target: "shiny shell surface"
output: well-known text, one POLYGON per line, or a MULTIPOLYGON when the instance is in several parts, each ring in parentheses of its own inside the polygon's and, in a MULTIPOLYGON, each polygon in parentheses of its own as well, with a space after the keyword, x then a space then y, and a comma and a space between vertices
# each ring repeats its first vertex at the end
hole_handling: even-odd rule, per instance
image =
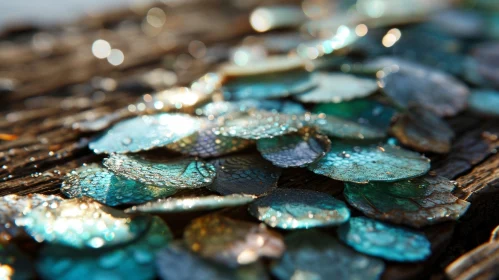
POLYGON ((152 185, 147 185, 140 182, 121 177, 116 175, 107 169, 97 164, 92 164, 75 169, 67 175, 61 186, 61 192, 69 198, 89 197, 94 199, 99 202, 110 206, 114 206, 124 204, 134 204, 143 203, 155 199, 166 197, 174 194, 178 190, 174 188, 157 187, 152 185))
POLYGON ((149 161, 137 155, 126 155, 114 154, 102 162, 105 166, 116 174, 123 177, 146 184, 160 187, 180 189, 183 188, 198 188, 211 184, 216 174, 214 166, 208 163, 192 158, 184 158, 163 162, 149 161))
POLYGON ((200 128, 201 123, 197 118, 184 114, 179 114, 161 113, 161 114, 141 116, 136 117, 122 121, 114 125, 100 136, 89 143, 89 148, 96 153, 126 153, 143 151, 152 149, 158 147, 162 147, 177 141, 194 133, 200 128))
POLYGON ((420 227, 451 220, 456 220, 462 216, 469 207, 470 203, 460 199, 452 194, 455 186, 452 182, 445 178, 436 176, 426 175, 425 176, 393 182, 372 182, 365 184, 345 183, 344 195, 348 203, 360 210, 366 215, 370 217, 395 223, 407 225, 413 227, 420 227))
POLYGON ((314 74, 314 79, 317 79, 318 86, 304 93, 295 96, 295 99, 305 103, 326 103, 333 102, 335 103, 352 100, 353 99, 367 97, 378 90, 378 86, 375 79, 371 79, 358 77, 354 75, 341 73, 336 73, 318 72, 314 74))
POLYGON ((250 204, 249 209, 250 213, 261 221, 272 227, 291 230, 294 229, 333 226, 346 222, 350 217, 350 211, 344 202, 338 200, 327 194, 303 189, 277 189, 270 194, 260 198, 250 204))
POLYGON ((161 199, 154 201, 152 201, 142 205, 134 206, 125 210, 126 213, 171 213, 207 210, 244 205, 249 203, 257 197, 250 195, 246 195, 232 194, 234 195, 222 196, 213 195, 198 197, 185 197, 161 199))
POLYGON ((184 240, 189 249, 203 257, 226 265, 230 267, 235 267, 250 264, 255 262, 262 257, 279 258, 283 253, 285 249, 283 240, 281 235, 268 229, 262 224, 252 223, 230 219, 222 216, 214 215, 209 215, 194 219, 184 232, 184 240))
POLYGON ((150 218, 145 216, 132 217, 123 213, 123 212, 103 205, 89 198, 75 198, 40 206, 35 208, 25 216, 16 219, 16 224, 24 227, 25 231, 30 235, 38 242, 47 242, 53 244, 63 245, 75 248, 98 248, 112 246, 122 244, 130 241, 136 238, 146 231, 150 224, 150 218))
POLYGON ((314 162, 323 157, 329 150, 332 142, 324 135, 317 133, 315 130, 307 128, 303 128, 296 133, 270 138, 261 139, 257 140, 257 149, 265 159, 271 161, 274 165, 285 168, 292 167, 302 167, 314 162))
POLYGON ((365 254, 383 258, 388 260, 402 262, 414 262, 423 260, 429 257, 431 253, 431 245, 427 238, 423 234, 400 227, 397 227, 364 217, 356 217, 351 219, 339 228, 339 235, 340 239, 355 250, 365 254))
POLYGON ((285 241, 287 250, 283 256, 273 268, 272 273, 279 280, 295 279, 319 279, 324 280, 331 279, 332 274, 337 279, 379 279, 385 268, 385 264, 381 260, 358 253, 351 249, 343 245, 335 238, 319 231, 315 230, 308 230, 304 231, 297 231, 286 236, 285 241))
POLYGON ((368 145, 360 146, 345 142, 333 142, 330 151, 322 159, 315 163, 308 166, 308 169, 317 174, 326 176, 336 180, 359 183, 366 183, 372 181, 385 181, 390 182, 408 178, 416 177, 425 174, 430 168, 430 160, 417 153, 394 146, 384 145, 385 146, 368 145))
POLYGON ((147 230, 135 239, 125 244, 108 248, 92 249, 75 249, 53 244, 47 244, 41 249, 40 256, 37 263, 37 270, 43 279, 65 279, 86 280, 109 279, 140 280, 154 279, 157 275, 155 263, 156 253, 163 248, 167 247, 173 239, 172 233, 166 224, 159 217, 154 217, 150 225, 147 230))
POLYGON ((238 155, 222 157, 209 162, 216 167, 217 174, 212 184, 207 186, 208 189, 224 195, 237 194, 261 195, 266 193, 277 187, 277 183, 282 171, 280 168, 273 165, 257 154, 250 154, 246 155, 238 155))

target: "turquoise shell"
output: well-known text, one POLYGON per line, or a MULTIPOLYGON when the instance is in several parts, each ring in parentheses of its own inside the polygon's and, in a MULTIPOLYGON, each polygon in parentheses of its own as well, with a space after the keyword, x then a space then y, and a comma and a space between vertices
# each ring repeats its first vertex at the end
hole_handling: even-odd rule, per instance
POLYGON ((338 200, 327 194, 303 189, 277 189, 270 194, 260 198, 250 204, 249 209, 250 214, 270 226, 288 230, 295 229, 331 226, 339 225, 347 221, 350 217, 350 211, 344 202, 338 200))
POLYGON ((15 222, 16 218, 20 218, 28 214, 33 209, 44 204, 50 204, 59 202, 63 200, 61 197, 54 195, 30 194, 25 196, 15 195, 7 195, 0 198, 0 243, 7 243, 13 238, 25 236, 24 230, 15 222))
POLYGON ((499 117, 499 92, 490 90, 477 90, 472 92, 468 99, 468 106, 471 111, 488 116, 499 117))
POLYGON ((380 139, 386 136, 386 131, 364 124, 328 115, 321 114, 313 118, 313 123, 319 132, 323 133, 329 136, 343 139, 362 140, 376 139, 380 139))
POLYGON ((201 123, 197 118, 184 114, 175 114, 164 113, 160 114, 141 116, 122 121, 116 124, 99 137, 93 140, 89 144, 89 148, 96 153, 122 153, 137 152, 165 146, 190 135, 199 130, 201 123))
POLYGON ((372 100, 362 99, 338 103, 328 103, 315 106, 311 111, 318 114, 322 113, 326 115, 355 122, 362 125, 377 129, 382 132, 386 132, 390 126, 393 117, 396 113, 396 110, 391 107, 372 100))
POLYGON ((404 262, 412 262, 421 261, 429 257, 431 253, 431 244, 423 234, 400 227, 394 226, 364 217, 356 217, 351 219, 340 227, 338 232, 341 240, 359 252, 393 261, 404 262))
POLYGON ((143 234, 129 243, 109 248, 93 249, 83 249, 79 250, 58 245, 48 244, 42 247, 36 267, 38 272, 43 279, 99 280, 104 279, 141 280, 155 279, 156 275, 155 261, 157 252, 168 245, 173 238, 169 228, 160 218, 154 217, 150 226, 143 234))
POLYGON ((211 184, 216 174, 215 167, 212 165, 203 161, 192 158, 183 158, 166 162, 157 162, 144 159, 137 155, 127 155, 113 154, 108 158, 103 160, 103 164, 117 175, 132 180, 140 182, 144 184, 172 189, 191 188, 198 188, 211 184))
POLYGON ((360 210, 366 215, 373 218, 414 227, 420 227, 451 220, 456 220, 462 216, 469 207, 470 203, 460 199, 453 195, 454 184, 446 178, 427 175, 421 177, 393 182, 372 182, 365 184, 345 183, 344 195, 349 204, 360 210))
POLYGON ((306 91, 317 84, 310 73, 305 71, 288 71, 290 72, 277 73, 239 77, 233 79, 227 82, 222 88, 223 93, 226 100, 234 100, 255 99, 259 100, 264 99, 280 98, 306 91))
POLYGON ((101 203, 111 206, 126 204, 134 204, 143 203, 155 199, 171 196, 178 190, 174 188, 167 188, 148 185, 121 177, 116 175, 107 169, 97 164, 91 164, 74 170, 67 175, 61 186, 61 192, 69 198, 78 198, 83 196, 92 198, 101 203))
POLYGON ((230 101, 222 101, 209 103, 203 106, 196 110, 197 115, 211 116, 218 117, 233 113, 242 112, 246 112, 252 110, 262 110, 282 113, 287 114, 302 114, 306 112, 305 108, 301 104, 294 102, 290 101, 270 100, 260 100, 249 99, 245 100, 228 102, 230 101))
POLYGON ((272 272, 275 277, 281 280, 298 279, 316 279, 320 280, 339 279, 357 279, 370 280, 379 279, 385 268, 383 261, 358 253, 351 249, 343 245, 333 237, 316 230, 307 230, 292 233, 286 236, 285 241, 287 250, 278 263, 272 268, 272 272))
POLYGON ((367 97, 378 90, 378 86, 375 79, 365 78, 359 77, 351 74, 347 74, 340 72, 333 73, 325 72, 314 72, 313 76, 317 81, 318 86, 304 93, 294 96, 295 99, 305 103, 325 103, 334 102, 336 103, 353 99, 367 97))
POLYGON ((321 160, 308 166, 308 169, 317 174, 326 176, 336 180, 359 183, 366 183, 372 181, 386 181, 390 182, 408 178, 416 177, 425 174, 430 168, 430 160, 417 153, 402 149, 395 146, 386 145, 382 146, 370 145, 366 145, 362 146, 340 141, 332 143, 331 151, 324 156, 321 160))
POLYGON ((26 232, 34 238, 37 242, 41 242, 45 241, 49 243, 67 246, 75 248, 100 248, 123 244, 136 238, 145 232, 150 224, 150 218, 146 216, 140 216, 132 217, 123 213, 123 212, 103 205, 89 198, 75 198, 49 204, 44 204, 35 208, 25 216, 16 219, 16 224, 23 226, 26 232))

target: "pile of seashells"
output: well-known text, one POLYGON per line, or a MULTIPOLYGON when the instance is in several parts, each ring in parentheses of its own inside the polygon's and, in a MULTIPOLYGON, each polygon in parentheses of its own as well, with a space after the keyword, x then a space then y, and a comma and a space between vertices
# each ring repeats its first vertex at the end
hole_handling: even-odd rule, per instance
MULTIPOLYGON (((2 225, 0 231, 2 242, 29 236, 43 244, 35 269, 45 279, 223 279, 270 279, 269 272, 278 279, 379 279, 384 271, 386 262, 420 262, 432 256, 432 244, 419 228, 443 222, 458 220, 471 204, 453 195, 454 181, 430 173, 431 161, 421 153, 444 154, 450 151, 454 132, 444 119, 468 109, 489 116, 499 116, 499 93, 488 89, 471 90, 468 84, 492 78, 479 71, 486 65, 479 56, 493 56, 477 45, 476 58, 463 63, 462 67, 475 67, 475 74, 465 82, 453 76, 463 77, 463 71, 444 63, 437 67, 417 57, 424 54, 425 44, 441 43, 440 61, 465 58, 463 52, 446 50, 443 46, 468 35, 440 30, 436 20, 395 28, 398 22, 386 15, 387 22, 368 31, 368 21, 349 28, 344 24, 333 30, 324 22, 310 20, 304 26, 319 29, 317 38, 309 38, 298 32, 282 37, 263 36, 252 45, 234 47, 232 60, 200 78, 187 87, 169 88, 143 97, 132 107, 144 109, 131 118, 126 108, 113 115, 74 126, 87 132, 98 132, 88 145, 94 153, 106 155, 102 163, 89 163, 69 173, 60 188, 65 198, 35 194, 24 196, 11 195, 0 198, 2 225), (307 189, 307 182, 297 182, 304 188, 281 188, 278 183, 283 169, 303 169, 344 183, 343 194, 336 196, 307 189), (237 220, 217 210, 193 219, 186 227, 181 240, 175 240, 165 220, 154 214, 215 210, 241 206, 248 209, 251 219, 237 220), (207 188, 212 194, 200 196, 183 195, 187 189, 207 188), (394 37, 392 45, 374 42, 380 31, 394 37), (422 34, 435 35, 435 41, 418 40, 422 34), (323 30, 334 31, 333 35, 325 36, 323 30), (408 58, 410 49, 416 59, 408 58), (270 265, 261 259, 272 259, 270 265), (335 231, 322 231, 327 226, 335 231)), ((3 246, 5 254, 21 254, 13 244, 3 246)), ((25 260, 20 256, 11 266, 20 272, 25 260)), ((257 15, 255 10, 251 20, 259 28, 257 15)))

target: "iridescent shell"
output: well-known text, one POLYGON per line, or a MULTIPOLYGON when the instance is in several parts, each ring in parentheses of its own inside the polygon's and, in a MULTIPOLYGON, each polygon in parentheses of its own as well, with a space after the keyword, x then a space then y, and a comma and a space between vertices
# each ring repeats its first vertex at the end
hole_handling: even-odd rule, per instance
POLYGON ((76 248, 98 248, 112 246, 122 244, 130 241, 141 235, 150 226, 150 219, 145 216, 131 217, 118 210, 113 209, 103 205, 89 198, 82 198, 78 199, 72 199, 40 205, 24 216, 16 219, 16 224, 24 227, 25 231, 40 243, 44 241, 54 244, 64 245, 76 248))
POLYGON ((216 175, 214 166, 199 160, 189 158, 185 158, 164 162, 157 162, 144 159, 136 155, 126 155, 112 154, 110 157, 104 160, 103 164, 117 175, 145 184, 168 188, 199 188, 210 184, 216 175))
POLYGON ((471 203, 459 199, 452 194, 454 188, 454 184, 446 178, 426 175, 426 176, 391 183, 381 182, 372 182, 365 184, 345 183, 344 195, 348 203, 360 210, 366 215, 373 218, 384 220, 394 223, 403 224, 415 227, 419 227, 450 220, 456 220, 464 214, 471 203))
POLYGON ((391 128, 392 134, 398 138, 402 144, 423 152, 448 153, 451 148, 451 141, 454 136, 454 133, 448 124, 430 111, 419 107, 411 108, 410 111, 398 117, 396 121, 391 128))
POLYGON ((208 215, 193 220, 184 232, 184 241, 190 250, 204 257, 231 267, 235 267, 256 262, 260 257, 278 258, 282 255, 285 249, 283 240, 281 235, 276 232, 269 230, 262 224, 258 224, 235 220, 216 215, 208 215))
POLYGON ((363 124, 357 122, 323 114, 317 115, 312 115, 312 122, 319 131, 329 136, 344 139, 355 139, 360 140, 375 139, 379 139, 385 137, 386 132, 375 127, 369 125, 363 124))
POLYGON ((389 145, 380 146, 370 145, 359 146, 345 142, 334 142, 329 153, 319 161, 308 166, 308 169, 317 174, 326 176, 336 180, 359 183, 366 183, 370 181, 385 181, 390 182, 408 178, 416 177, 425 174, 430 168, 430 161, 420 154, 389 145))
POLYGON ((312 111, 314 113, 320 114, 322 113, 326 115, 348 120, 370 127, 376 128, 380 131, 386 132, 388 129, 396 112, 393 108, 375 101, 362 99, 345 102, 321 104, 314 107, 312 111))
POLYGON ((234 195, 222 196, 213 195, 198 197, 184 197, 161 199, 154 201, 152 201, 142 205, 134 206, 125 210, 125 213, 170 213, 196 211, 209 210, 220 208, 231 207, 247 204, 255 199, 257 197, 250 195, 246 195, 232 194, 234 195))
POLYGON ((380 85, 384 93, 396 104, 401 107, 406 108, 413 105, 423 107, 440 116, 451 116, 455 115, 466 107, 469 90, 466 85, 453 77, 443 72, 412 63, 407 67, 405 63, 390 71, 385 71, 380 80, 380 85))
POLYGON ((124 204, 134 204, 143 203, 155 199, 166 197, 174 194, 178 190, 175 188, 167 188, 148 185, 121 177, 116 175, 105 168, 97 164, 92 164, 78 168, 70 172, 66 177, 61 186, 61 192, 69 198, 79 198, 83 196, 92 198, 99 202, 110 206, 114 206, 124 204))
POLYGON ((282 113, 287 114, 302 114, 306 112, 304 108, 301 104, 290 101, 268 100, 262 100, 246 99, 248 100, 232 101, 233 102, 225 101, 221 101, 209 103, 196 110, 196 114, 200 115, 218 117, 233 113, 243 113, 252 110, 262 110, 282 113))
POLYGON ((158 217, 154 217, 151 224, 145 232, 131 242, 116 247, 96 249, 75 249, 57 245, 49 244, 45 245, 41 250, 37 265, 38 273, 45 279, 63 279, 86 280, 109 279, 140 280, 154 279, 156 275, 155 261, 157 252, 168 245, 173 238, 168 226, 158 217))
POLYGON ((31 194, 26 196, 10 195, 4 196, 0 198, 0 243, 7 242, 14 238, 24 235, 24 230, 15 223, 15 219, 28 214, 34 208, 43 204, 50 205, 54 203, 60 202, 63 200, 60 196, 37 194, 31 194))
POLYGON ((285 97, 303 92, 312 88, 316 85, 316 81, 312 77, 310 73, 305 71, 291 71, 293 72, 276 73, 243 77, 230 80, 222 87, 225 99, 233 101, 236 100, 255 99, 259 100, 266 99, 280 98, 285 97))
POLYGON ((147 150, 158 147, 162 147, 188 136, 199 130, 201 123, 197 118, 182 114, 177 114, 161 113, 163 114, 141 116, 119 122, 112 127, 97 139, 92 140, 89 144, 89 148, 96 153, 122 153, 137 152, 147 150))
POLYGON ((191 252, 180 244, 173 244, 158 253, 156 261, 159 275, 161 279, 166 280, 174 279, 179 280, 207 279, 228 280, 264 280, 269 278, 266 273, 264 266, 259 262, 252 264, 235 268, 231 268, 203 258, 191 252))
POLYGON ((281 174, 281 169, 273 165, 257 154, 249 155, 235 155, 216 159, 210 162, 217 168, 217 174, 212 184, 207 186, 208 189, 224 195, 237 194, 245 194, 260 195, 268 192, 277 187, 277 182, 281 174))
POLYGON ((488 116, 499 117, 499 92, 490 90, 477 90, 472 92, 468 99, 468 106, 470 110, 476 113, 488 116))
POLYGON ((354 75, 341 73, 336 73, 318 72, 313 74, 313 78, 317 80, 318 86, 304 93, 294 96, 299 101, 307 103, 323 103, 347 101, 358 98, 366 97, 378 90, 378 86, 376 80, 372 79, 358 77, 354 75))
POLYGON ((374 220, 363 217, 356 217, 339 227, 338 233, 341 240, 359 252, 393 261, 406 262, 414 262, 423 260, 429 257, 431 253, 431 244, 423 234, 400 227, 393 226, 374 220))
POLYGON ((300 167, 305 166, 320 159, 329 151, 331 143, 329 139, 326 136, 319 134, 313 129, 303 128, 298 133, 269 138, 261 139, 257 140, 257 149, 265 159, 271 161, 274 165, 285 168, 290 167, 300 167))
POLYGON ((255 142, 246 139, 223 136, 215 133, 215 131, 218 126, 216 121, 203 120, 203 123, 200 130, 194 134, 166 146, 169 149, 186 155, 204 157, 202 158, 209 157, 219 156, 238 151, 247 148, 255 142))
POLYGON ((281 280, 298 279, 314 279, 327 280, 332 278, 337 279, 361 279, 370 280, 379 279, 385 268, 383 261, 358 253, 343 245, 336 239, 324 233, 314 230, 308 230, 304 231, 300 231, 287 235, 285 239, 286 248, 286 252, 277 264, 272 268, 272 272, 275 277, 281 280))
POLYGON ((296 132, 301 128, 305 126, 310 118, 310 114, 298 115, 294 115, 275 113, 264 111, 258 111, 256 112, 250 112, 246 114, 239 114, 229 117, 215 132, 225 136, 236 137, 247 139, 252 139, 269 138, 286 134, 296 132))
POLYGON ((294 229, 333 226, 346 222, 350 216, 350 211, 344 202, 338 200, 327 194, 303 189, 277 189, 270 194, 260 198, 250 204, 249 209, 250 213, 261 221, 272 227, 284 229, 294 229))

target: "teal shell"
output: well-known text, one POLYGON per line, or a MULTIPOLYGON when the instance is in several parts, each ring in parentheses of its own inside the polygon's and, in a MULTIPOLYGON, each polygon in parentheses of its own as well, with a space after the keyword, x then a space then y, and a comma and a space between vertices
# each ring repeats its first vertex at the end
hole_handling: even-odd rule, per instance
POLYGON ((416 177, 425 174, 430 168, 430 160, 417 153, 402 149, 401 148, 387 145, 381 146, 360 146, 339 141, 332 143, 331 151, 323 158, 317 162, 307 166, 310 170, 317 174, 326 176, 336 180, 359 183, 366 183, 370 181, 386 181, 390 182, 408 178, 416 177))
POLYGON ((89 144, 89 148, 96 153, 122 153, 137 152, 165 146, 192 134, 200 128, 201 123, 197 118, 184 114, 178 114, 160 113, 162 114, 140 116, 122 121, 116 124, 105 132, 99 137, 93 140, 89 144))
POLYGON ((122 177, 116 175, 107 169, 97 164, 91 164, 74 170, 67 175, 61 186, 61 192, 70 198, 76 198, 84 196, 92 198, 101 203, 111 206, 126 204, 134 204, 143 203, 151 200, 171 196, 178 190, 174 188, 157 187, 152 185, 148 185, 122 177))
POLYGON ((385 268, 383 261, 358 253, 351 249, 343 245, 336 239, 326 234, 316 230, 307 230, 305 231, 297 231, 286 236, 285 241, 287 250, 281 259, 272 269, 272 273, 278 279, 283 280, 287 280, 295 278, 300 279, 318 279, 322 280, 337 279, 357 279, 370 280, 379 279, 385 268))
POLYGON ((136 239, 129 243, 109 248, 93 249, 84 249, 80 250, 52 244, 47 244, 41 249, 40 256, 36 265, 38 273, 45 279, 99 280, 105 279, 141 280, 154 279, 156 275, 155 261, 157 252, 168 245, 172 241, 173 237, 167 225, 159 217, 154 217, 148 230, 136 239))
POLYGON ((366 215, 373 218, 384 220, 394 223, 403 224, 414 227, 421 227, 444 221, 456 220, 464 214, 469 207, 470 203, 460 199, 453 195, 454 184, 446 178, 426 175, 421 177, 393 182, 370 182, 366 184, 345 183, 344 195, 348 203, 360 210, 366 215))
POLYGON ((340 227, 338 232, 341 240, 359 252, 393 261, 406 262, 412 262, 424 260, 430 256, 431 252, 431 244, 423 234, 406 229, 401 227, 397 227, 364 217, 356 217, 351 219, 340 227))
POLYGON ((216 174, 215 167, 212 165, 203 161, 192 158, 183 158, 165 162, 157 162, 144 159, 137 155, 127 155, 113 154, 108 158, 104 159, 103 164, 117 175, 146 184, 160 187, 177 189, 188 188, 198 188, 211 184, 216 174))
POLYGON ((259 198, 249 205, 249 210, 250 214, 270 226, 288 230, 306 228, 333 226, 346 222, 350 217, 350 211, 344 202, 338 200, 327 194, 309 190, 301 189, 277 189, 268 195, 263 197, 259 198))

